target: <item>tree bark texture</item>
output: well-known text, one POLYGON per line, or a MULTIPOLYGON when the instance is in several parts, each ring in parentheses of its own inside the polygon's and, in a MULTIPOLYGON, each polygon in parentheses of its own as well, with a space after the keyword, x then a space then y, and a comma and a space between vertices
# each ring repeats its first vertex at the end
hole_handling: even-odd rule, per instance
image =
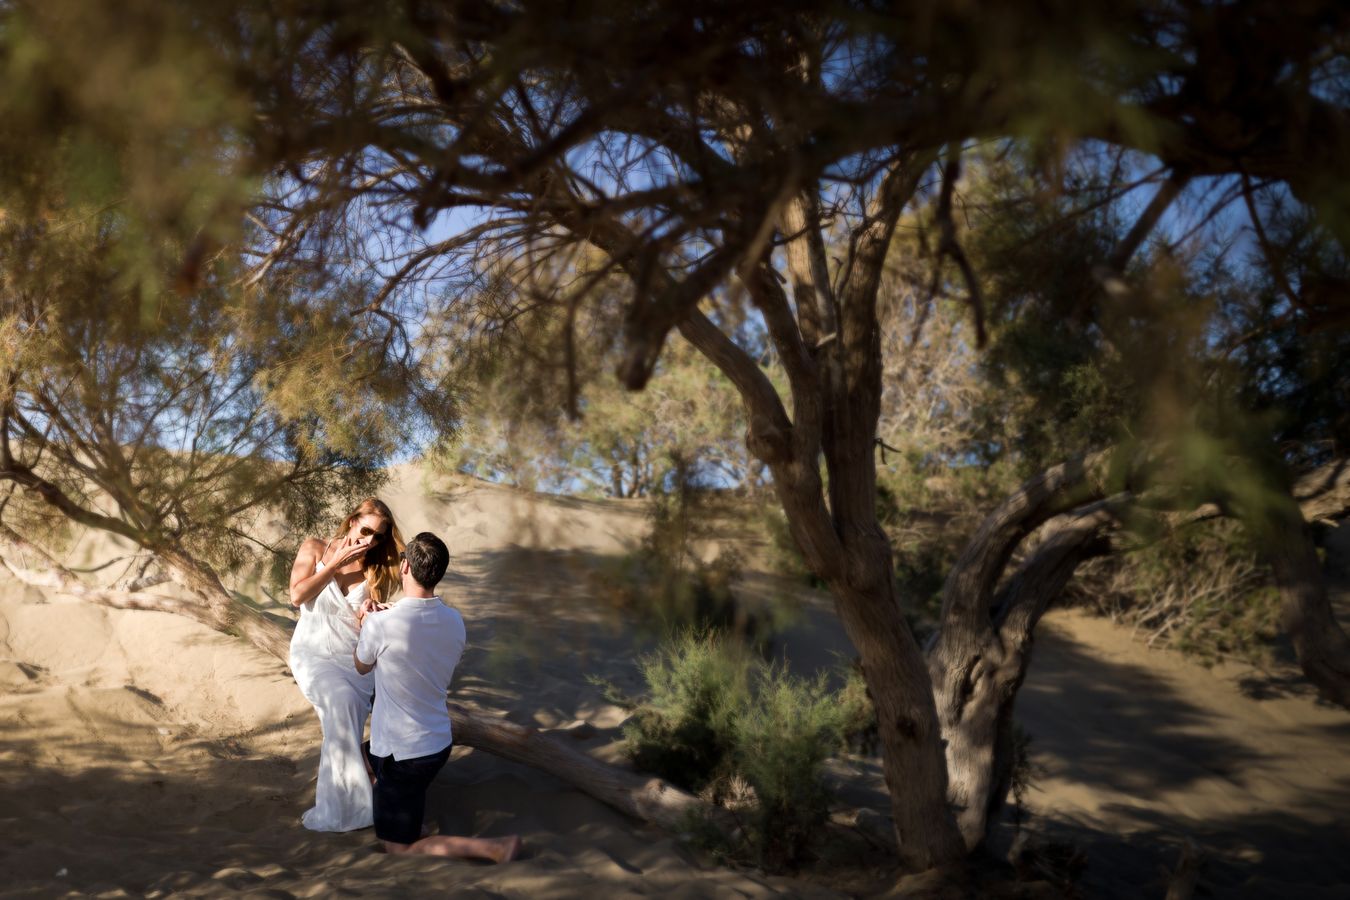
MULTIPOLYGON (((1281 598, 1281 625, 1290 639, 1301 667, 1307 677, 1327 699, 1350 709, 1350 639, 1337 621, 1331 606, 1321 565, 1304 513, 1293 496, 1273 495, 1256 500, 1234 497, 1226 499, 1252 535, 1266 562, 1271 566, 1281 598)), ((1325 516, 1328 502, 1326 494, 1318 494, 1308 500, 1315 513, 1325 516)))
MULTIPOLYGON (((1102 454, 1054 468, 1031 480, 985 519, 944 585, 944 625, 928 657, 946 750, 950 796, 965 843, 973 849, 986 838, 989 822, 1007 797, 1013 765, 1013 715, 1015 699, 1030 662, 1036 625, 1083 561, 1111 550, 1106 533, 1118 524, 1113 512, 1134 499, 1126 492, 1105 500, 1109 459, 1102 454), (1014 573, 998 584, 1018 543, 1039 527, 1040 539, 1014 573)), ((1350 511, 1350 464, 1336 460, 1296 480, 1292 497, 1252 509, 1232 508, 1257 535, 1283 598, 1282 619, 1306 675, 1329 698, 1345 706, 1350 678, 1350 645, 1330 609, 1320 565, 1303 521, 1338 519, 1350 511)), ((1182 517, 1184 523, 1223 515, 1226 504, 1212 504, 1182 517)))
MULTIPOLYGON (((864 591, 843 583, 831 586, 841 620, 860 657, 862 669, 876 712, 885 780, 889 791, 900 860, 906 868, 918 872, 960 859, 966 854, 946 797, 947 775, 934 704, 921 652, 901 614, 894 594, 884 589, 864 591)), ((889 553, 884 562, 889 567, 889 553)))
POLYGON ((934 683, 949 691, 960 690, 959 702, 947 694, 942 721, 949 780, 949 793, 966 846, 972 849, 984 842, 991 818, 1002 805, 1011 784, 1014 760, 1014 705, 1031 660, 1035 628, 1051 603, 1062 591, 1081 562, 1107 548, 1100 534, 1114 520, 1102 504, 1093 504, 1083 510, 1059 516, 1045 525, 1042 540, 997 594, 991 605, 991 628, 977 654, 962 671, 966 673, 964 681, 954 685, 950 670, 937 665, 937 656, 930 656, 930 668, 935 670, 934 683))
POLYGON ((769 465, 793 534, 811 569, 829 585, 842 624, 858 652, 875 708, 900 861, 909 870, 922 870, 958 861, 966 851, 947 800, 947 775, 938 720, 923 655, 903 618, 896 593, 891 545, 876 516, 875 438, 882 391, 882 365, 876 307, 881 274, 896 222, 933 158, 929 155, 894 160, 870 205, 868 222, 855 233, 850 257, 837 288, 829 281, 812 193, 808 191, 785 206, 781 231, 792 236, 787 254, 796 316, 778 279, 765 267, 753 278, 742 277, 757 308, 762 312, 792 388, 793 414, 787 460, 761 457, 769 465), (819 463, 822 454, 828 471, 828 508, 823 505, 819 463))
POLYGON ((1012 706, 1029 662, 1032 633, 1050 600, 1073 573, 1076 548, 1087 544, 1101 523, 1102 510, 1094 505, 1104 496, 1109 457, 1103 453, 1054 467, 1028 481, 985 519, 949 574, 944 586, 941 629, 926 659, 947 761, 948 793, 966 847, 972 848, 984 841, 990 808, 1003 799, 990 799, 999 779, 997 745, 1011 743, 1012 706), (1070 516, 1049 534, 1038 555, 1031 558, 999 599, 995 595, 997 584, 1019 543, 1048 520, 1086 503, 1090 512, 1086 518, 1070 516))

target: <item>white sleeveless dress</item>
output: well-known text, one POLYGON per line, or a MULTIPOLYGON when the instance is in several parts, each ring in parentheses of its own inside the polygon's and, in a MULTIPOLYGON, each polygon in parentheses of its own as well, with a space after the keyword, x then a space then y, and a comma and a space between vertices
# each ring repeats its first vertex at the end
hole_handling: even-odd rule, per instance
MULTIPOLYGON (((323 730, 315 806, 303 814, 302 824, 314 831, 351 831, 373 825, 372 789, 361 751, 365 723, 370 714, 374 690, 374 674, 359 675, 354 668, 353 652, 358 638, 355 613, 368 593, 364 580, 344 595, 334 579, 312 600, 302 605, 290 646, 289 665, 304 696, 315 706, 323 730)), ((321 562, 316 565, 316 572, 324 567, 321 562)))

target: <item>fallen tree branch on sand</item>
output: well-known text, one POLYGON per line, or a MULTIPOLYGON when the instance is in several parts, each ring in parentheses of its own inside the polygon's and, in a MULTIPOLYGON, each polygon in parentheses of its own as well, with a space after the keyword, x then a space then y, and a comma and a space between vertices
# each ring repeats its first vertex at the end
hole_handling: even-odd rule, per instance
POLYGON ((24 539, 7 526, 0 524, 0 546, 22 556, 35 555, 41 560, 45 568, 40 571, 16 564, 0 555, 0 569, 8 572, 19 581, 30 586, 48 589, 113 608, 164 612, 183 616, 217 630, 215 621, 209 610, 201 602, 143 591, 99 587, 86 584, 77 575, 39 547, 24 539))
POLYGON ((654 776, 644 775, 604 763, 568 744, 566 738, 478 714, 453 702, 449 706, 456 743, 481 749, 500 757, 548 772, 623 813, 673 831, 687 828, 689 815, 704 817, 729 836, 738 830, 731 814, 654 776))
MULTIPOLYGON (((622 813, 675 833, 687 827, 692 816, 700 818, 731 837, 738 829, 731 814, 665 781, 602 762, 569 743, 570 739, 487 716, 452 702, 448 706, 457 745, 470 747, 546 772, 622 813)), ((46 568, 43 572, 19 565, 0 554, 0 568, 26 584, 55 591, 113 608, 165 612, 186 617, 220 632, 216 614, 202 602, 154 593, 118 590, 88 585, 47 553, 0 524, 0 549, 39 557, 46 568)), ((285 662, 289 637, 280 623, 264 618, 257 627, 276 630, 266 641, 251 640, 256 646, 285 662)))

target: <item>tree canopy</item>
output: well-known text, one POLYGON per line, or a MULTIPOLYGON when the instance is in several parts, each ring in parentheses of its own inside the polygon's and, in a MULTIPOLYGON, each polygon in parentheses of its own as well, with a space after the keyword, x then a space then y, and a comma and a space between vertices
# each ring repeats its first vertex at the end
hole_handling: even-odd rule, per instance
MULTIPOLYGON (((447 435, 481 374, 549 388, 558 410, 597 419, 581 443, 592 460, 620 454, 632 435, 597 379, 608 368, 631 391, 698 361, 743 407, 744 451, 722 452, 770 482, 806 566, 831 591, 873 697, 902 862, 917 869, 953 861, 980 844, 1007 789, 1011 712, 1038 620, 1077 568, 1133 519, 1190 514, 1207 502, 1242 521, 1264 549, 1282 597, 1282 618, 1307 673, 1331 697, 1350 704, 1350 641, 1334 620, 1287 466, 1330 459, 1343 450, 1349 191, 1340 169, 1350 147, 1349 15, 1339 3, 1167 2, 1084 4, 557 2, 239 3, 220 8, 143 0, 116 15, 60 1, 7 5, 0 24, 4 228, 5 451, 0 477, 60 509, 81 478, 129 499, 96 525, 116 530, 139 518, 161 554, 203 490, 190 435, 202 433, 217 456, 250 451, 260 473, 298 464, 318 473, 373 464, 414 421, 447 435), (1031 477, 991 511, 947 575, 938 637, 925 652, 904 622, 889 541, 878 519, 877 443, 885 423, 910 431, 926 387, 905 366, 955 377, 968 359, 1004 391, 973 411, 966 393, 939 410, 966 442, 949 456, 966 464, 1014 454, 1031 477), (167 488, 125 475, 137 439, 165 464, 167 488), (38 479, 38 454, 73 471, 60 494, 38 479), (105 308, 112 326, 95 332, 88 319, 105 308), (1243 246, 1215 253, 1221 235, 1243 246)), ((245 484, 261 500, 268 475, 245 484)))

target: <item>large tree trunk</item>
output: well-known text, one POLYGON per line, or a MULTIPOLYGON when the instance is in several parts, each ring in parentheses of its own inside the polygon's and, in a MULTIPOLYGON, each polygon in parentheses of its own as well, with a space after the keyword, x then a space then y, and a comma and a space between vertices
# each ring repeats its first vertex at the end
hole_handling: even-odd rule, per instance
POLYGON ((839 615, 852 642, 859 653, 863 674, 875 708, 885 779, 889 793, 900 858, 906 868, 917 872, 953 862, 966 854, 947 802, 947 773, 932 695, 921 651, 900 614, 897 599, 887 583, 870 592, 861 591, 846 583, 831 585, 839 615))
MULTIPOLYGON (((780 463, 774 467, 775 486, 795 539, 812 571, 826 580, 842 625, 860 656, 863 674, 876 711, 884 774, 889 792, 897 846, 902 864, 909 870, 920 871, 957 861, 966 854, 947 799, 947 777, 931 688, 922 653, 903 618, 896 593, 890 545, 868 503, 867 515, 846 531, 847 539, 838 535, 822 505, 818 470, 813 466, 780 463)), ((842 502, 835 501, 833 511, 841 510, 842 502)))
POLYGON ((1113 519, 1101 505, 1095 504, 1047 523, 1042 541, 1000 590, 991 605, 992 627, 979 653, 971 660, 963 682, 956 684, 934 655, 929 661, 936 673, 934 680, 948 691, 963 690, 959 704, 948 700, 942 722, 950 783, 949 796, 956 809, 958 825, 968 848, 974 849, 986 839, 991 819, 1001 807, 1012 781, 1014 758, 1014 710, 1016 698, 1030 665, 1036 625, 1082 561, 1106 548, 1100 533, 1113 519))
MULTIPOLYGON (((803 283, 809 277, 815 288, 797 295, 798 307, 817 305, 819 312, 807 333, 833 321, 837 334, 816 357, 820 394, 810 389, 806 360, 784 364, 791 378, 795 367, 806 371, 794 377, 794 411, 799 429, 809 425, 819 438, 799 434, 795 457, 801 469, 817 465, 816 441, 828 468, 829 515, 843 557, 815 570, 831 587, 842 623, 861 657, 864 676, 875 704, 884 765, 902 864, 914 871, 955 863, 967 853, 947 799, 948 778, 937 711, 922 652, 904 620, 896 594, 891 545, 876 516, 875 440, 881 400, 883 371, 876 304, 881 275, 896 220, 933 158, 927 153, 895 163, 880 184, 870 209, 877 217, 856 232, 851 270, 838 289, 837 310, 819 302, 829 296, 828 287, 797 265, 803 283)), ((759 291, 751 291, 769 326, 780 349, 801 337, 789 327, 785 298, 768 272, 759 291)), ((808 271, 820 267, 802 259, 808 271)), ((807 245, 806 257, 820 255, 807 245)))
MULTIPOLYGON (((1230 501, 1234 511, 1243 521, 1273 572, 1281 598, 1281 624, 1291 640, 1299 663, 1308 679, 1332 702, 1350 709, 1350 640, 1337 621, 1330 604, 1322 568, 1300 505, 1290 496, 1271 492, 1259 497, 1231 497, 1230 501)), ((1305 501, 1320 515, 1326 507, 1326 496, 1320 495, 1305 501)))
MULTIPOLYGON (((775 486, 797 544, 811 569, 826 580, 842 625, 860 656, 863 674, 876 711, 884 774, 888 788, 899 856, 906 869, 920 871, 958 861, 966 852, 947 801, 947 777, 931 689, 922 653, 901 614, 895 587, 890 544, 868 505, 871 528, 865 520, 851 530, 846 542, 836 533, 822 503, 818 469, 786 462, 770 451, 764 455, 774 463, 775 486)), ((769 442, 759 439, 761 453, 769 442)))
MULTIPOLYGON (((1014 703, 1031 660, 1035 626, 1083 561, 1111 549, 1104 533, 1114 524, 1110 508, 1130 501, 1129 494, 1080 506, 1057 516, 1057 511, 1104 495, 1105 454, 1055 468, 1026 483, 985 520, 944 586, 944 625, 928 657, 947 754, 949 793, 963 837, 972 849, 985 839, 990 821, 1006 798, 1012 773, 1014 703), (995 586, 1016 545, 1033 530, 1043 526, 1041 541, 995 594, 995 586)), ((1350 509, 1350 465, 1338 460, 1300 478, 1294 488, 1295 503, 1265 494, 1265 502, 1257 508, 1231 504, 1257 537, 1284 599, 1282 619, 1307 677, 1331 699, 1346 706, 1350 690, 1350 643, 1331 612, 1319 563, 1303 520, 1340 518, 1350 509)), ((1199 521, 1223 514, 1219 504, 1182 515, 1180 521, 1199 521)))
POLYGON ((1068 518, 1042 546, 1042 562, 1022 572, 1000 596, 995 595, 998 581, 1019 543, 1053 517, 1105 495, 1109 455, 1098 454, 1054 467, 1025 483, 985 519, 949 574, 944 587, 941 627, 927 659, 947 761, 948 793, 966 847, 973 848, 985 839, 989 810, 1000 801, 990 798, 1000 780, 998 746, 1011 743, 1012 705, 1029 663, 1032 634, 1061 575, 1066 582, 1076 562, 1062 557, 1073 546, 1085 541, 1100 523, 1101 507, 1087 506, 1088 519, 1068 518))
POLYGON ((1290 537, 1268 543, 1266 557, 1272 566, 1282 598, 1281 624, 1290 638, 1300 665, 1306 676, 1328 700, 1350 710, 1350 640, 1334 616, 1314 548, 1306 537, 1295 531, 1290 537))

